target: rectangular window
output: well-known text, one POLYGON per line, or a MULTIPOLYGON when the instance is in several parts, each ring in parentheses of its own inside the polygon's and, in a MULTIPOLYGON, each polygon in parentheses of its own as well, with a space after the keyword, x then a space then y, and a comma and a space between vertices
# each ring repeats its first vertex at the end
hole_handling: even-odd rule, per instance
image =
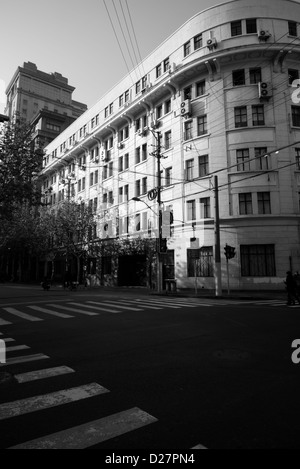
POLYGON ((162 74, 162 64, 159 64, 156 68, 156 78, 160 77, 162 74))
POLYGON ((135 88, 136 90, 136 94, 139 94, 141 91, 141 81, 139 80, 136 84, 135 88))
POLYGON ((135 164, 139 164, 141 160, 141 148, 139 147, 137 147, 135 151, 135 164))
POLYGON ((187 271, 188 277, 213 277, 214 273, 213 260, 213 247, 203 247, 199 249, 201 250, 197 250, 197 257, 195 260, 195 249, 187 249, 187 271))
POLYGON ((142 79, 142 90, 146 89, 147 83, 147 75, 145 75, 142 79))
POLYGON ((109 177, 112 177, 113 175, 113 162, 110 162, 109 165, 109 177))
POLYGON ((81 192, 82 188, 81 190, 82 184, 81 178, 79 181, 78 179, 78 192, 81 192))
POLYGON ((162 104, 158 106, 157 105, 156 111, 156 115, 157 119, 161 118, 163 114, 163 106, 162 104))
POLYGON ((147 149, 147 145, 146 143, 142 145, 142 161, 143 161, 147 160, 148 154, 147 149))
POLYGON ((239 149, 236 151, 237 165, 237 171, 249 171, 250 169, 250 163, 249 161, 250 157, 249 153, 249 149, 239 149))
POLYGON ((202 47, 203 43, 202 37, 202 33, 194 37, 194 50, 196 50, 202 47))
POLYGON ((271 209, 270 192, 258 192, 257 196, 258 206, 258 213, 261 214, 271 214, 271 209))
POLYGON ((142 180, 141 195, 143 195, 147 194, 147 177, 144 177, 142 180))
POLYGON ((295 153, 296 165, 296 170, 300 170, 300 148, 296 148, 295 150, 296 154, 295 153))
POLYGON ((82 190, 85 190, 85 177, 83 177, 82 180, 82 190))
POLYGON ((130 91, 128 90, 126 90, 125 93, 125 103, 129 102, 130 95, 130 91))
POLYGON ((231 22, 231 35, 232 37, 242 35, 242 23, 240 19, 239 21, 237 21, 231 22))
POLYGON ((165 185, 168 186, 172 184, 172 167, 168 167, 170 168, 166 168, 165 173, 165 185))
POLYGON ((171 100, 167 100, 165 103, 165 114, 169 114, 167 113, 171 112, 171 100))
POLYGON ((209 170, 208 165, 208 155, 203 155, 199 156, 199 177, 203 177, 207 175, 209 170))
POLYGON ((94 173, 90 173, 90 185, 91 187, 94 183, 94 173))
POLYGON ((255 150, 256 164, 256 170, 268 170, 268 160, 267 147, 256 147, 255 150))
POLYGON ((211 218, 211 217, 210 198, 209 197, 205 198, 200 198, 200 216, 202 219, 205 218, 211 218))
POLYGON ((113 205, 114 201, 113 195, 113 191, 109 191, 108 196, 108 203, 112 205, 113 205))
POLYGON ((252 116, 253 126, 261 126, 265 125, 264 108, 264 106, 262 105, 255 105, 253 106, 252 107, 252 116))
POLYGON ((193 120, 184 123, 184 140, 188 140, 193 138, 193 131, 192 133, 193 125, 193 120))
POLYGON ((206 82, 207 81, 203 80, 197 83, 196 84, 196 96, 198 97, 204 95, 206 92, 206 82))
POLYGON ((250 193, 241 193, 243 194, 239 194, 239 211, 240 215, 249 215, 253 213, 252 202, 252 194, 250 193))
POLYGON ((184 44, 184 57, 188 56, 191 52, 191 44, 189 40, 188 42, 184 44))
POLYGON ((169 57, 165 59, 163 63, 164 71, 165 72, 167 72, 169 69, 170 65, 170 61, 169 57))
POLYGON ((124 170, 128 169, 129 167, 129 153, 128 153, 124 155, 124 170))
POLYGON ((191 181, 189 180, 193 180, 194 176, 194 159, 191 159, 186 161, 186 180, 191 181))
POLYGON ((257 33, 257 20, 255 19, 246 19, 246 33, 248 34, 252 34, 257 33))
POLYGON ((123 203, 123 187, 120 187, 119 190, 119 204, 123 203))
POLYGON ((190 86, 186 87, 183 91, 183 99, 186 100, 192 99, 192 86, 190 86))
POLYGON ((288 75, 289 81, 289 85, 292 85, 294 81, 295 80, 299 79, 299 71, 296 69, 288 69, 288 75))
POLYGON ((124 186, 123 197, 124 195, 124 202, 128 202, 129 200, 129 185, 125 185, 127 186, 124 186))
POLYGON ((300 127, 300 106, 292 106, 292 125, 298 127, 300 127))
POLYGON ((297 37, 297 23, 292 21, 289 21, 288 23, 288 27, 289 35, 295 37, 297 37))
POLYGON ((123 171, 123 156, 121 156, 120 158, 119 156, 118 163, 118 171, 121 172, 123 171))
POLYGON ((245 70, 243 69, 239 69, 241 70, 236 70, 232 72, 232 78, 233 86, 240 86, 245 85, 246 81, 245 80, 245 70))
POLYGON ((250 80, 250 84, 257 84, 263 81, 262 80, 261 68, 257 67, 258 68, 253 68, 249 69, 250 80))
POLYGON ((138 179, 135 183, 135 196, 138 197, 141 195, 141 181, 139 180, 138 179))
POLYGON ((247 127, 248 126, 247 113, 247 107, 245 106, 241 106, 243 107, 238 107, 234 108, 234 114, 235 124, 235 128, 247 127))
POLYGON ((141 229, 141 217, 139 213, 135 215, 135 231, 139 232, 141 229))
POLYGON ((202 115, 204 116, 199 116, 197 119, 197 135, 199 136, 207 134, 207 115, 202 115))
POLYGON ((187 202, 187 220, 190 221, 195 220, 196 218, 196 201, 194 200, 192 200, 187 202))
POLYGON ((241 261, 241 275, 244 277, 276 277, 275 258, 275 245, 240 245, 241 261))
POLYGON ((169 131, 165 133, 164 146, 166 151, 167 150, 171 148, 172 138, 172 133, 173 132, 169 131))
POLYGON ((123 106, 124 104, 124 95, 123 94, 119 96, 119 107, 123 106))

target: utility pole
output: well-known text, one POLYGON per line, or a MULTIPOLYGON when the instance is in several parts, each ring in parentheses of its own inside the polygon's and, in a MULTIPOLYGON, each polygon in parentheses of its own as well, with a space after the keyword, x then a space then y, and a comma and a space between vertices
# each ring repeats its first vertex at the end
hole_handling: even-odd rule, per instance
POLYGON ((215 287, 215 296, 222 296, 222 288, 221 269, 221 265, 220 242, 220 233, 219 210, 219 205, 218 182, 218 176, 214 175, 214 186, 215 208, 214 228, 215 240, 215 248, 214 265, 215 287))
POLYGON ((158 214, 158 238, 157 261, 157 289, 158 293, 162 293, 162 278, 163 272, 161 255, 162 235, 162 223, 161 200, 161 144, 161 140, 162 136, 160 131, 156 132, 157 136, 157 192, 158 214))

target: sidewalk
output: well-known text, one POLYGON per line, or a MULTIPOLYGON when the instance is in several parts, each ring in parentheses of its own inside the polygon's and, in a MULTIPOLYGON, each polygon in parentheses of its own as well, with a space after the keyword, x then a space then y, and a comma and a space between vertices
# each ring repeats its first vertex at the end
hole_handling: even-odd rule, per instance
MULTIPOLYGON (((286 300, 286 293, 284 288, 276 290, 262 290, 248 291, 232 290, 228 296, 227 290, 223 290, 222 296, 216 296, 214 290, 202 289, 198 289, 197 292, 193 289, 181 289, 174 292, 165 292, 159 293, 146 287, 120 287, 98 286, 85 288, 81 286, 75 293, 87 292, 102 293, 116 292, 124 294, 129 293, 146 296, 146 295, 172 297, 211 298, 223 300, 226 299, 245 300, 271 300, 275 299, 286 300)), ((52 285, 49 292, 44 291, 40 284, 6 283, 0 285, 0 299, 15 298, 23 298, 29 296, 37 296, 42 297, 52 292, 65 294, 71 291, 65 290, 61 284, 52 285)))

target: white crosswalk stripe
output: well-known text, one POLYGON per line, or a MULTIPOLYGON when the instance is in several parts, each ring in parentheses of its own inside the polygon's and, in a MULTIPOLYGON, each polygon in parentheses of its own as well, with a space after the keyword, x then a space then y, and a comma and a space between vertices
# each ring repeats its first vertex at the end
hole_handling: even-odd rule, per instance
POLYGON ((37 353, 39 354, 35 354, 22 356, 11 358, 7 358, 5 364, 2 364, 2 366, 8 366, 13 364, 17 364, 35 361, 38 360, 49 359, 49 356, 45 355, 41 353, 37 353))
POLYGON ((37 306, 31 305, 32 306, 28 306, 28 308, 44 313, 52 315, 57 317, 64 318, 72 318, 73 316, 61 313, 37 306))
POLYGON ((156 418, 138 408, 134 408, 75 427, 22 444, 9 448, 12 449, 84 449, 95 445, 137 429, 153 423, 157 422, 156 418))
MULTIPOLYGON (((92 316, 98 315, 99 314, 95 313, 80 309, 76 308, 73 308, 56 304, 50 304, 46 306, 48 306, 61 309, 68 311, 85 315, 92 316)), ((78 303, 68 303, 69 305, 82 306, 82 304, 78 303)))
POLYGON ((96 383, 92 383, 90 384, 77 387, 54 392, 52 393, 41 395, 6 403, 0 405, 0 420, 4 420, 10 418, 30 413, 41 410, 50 408, 88 398, 105 393, 110 391, 96 383))
POLYGON ((23 350, 25 350, 31 348, 26 345, 18 345, 16 346, 12 346, 6 347, 6 352, 18 351, 23 350))
POLYGON ((31 321, 43 321, 43 319, 33 316, 29 315, 14 308, 10 307, 4 307, 3 309, 7 312, 14 315, 26 320, 31 321))
POLYGON ((14 375, 15 378, 20 384, 28 382, 50 378, 59 376, 71 373, 74 373, 75 371, 69 367, 65 366, 59 366, 61 367, 57 367, 39 370, 36 371, 23 373, 14 375))
POLYGON ((141 308, 137 308, 125 306, 124 305, 122 306, 118 301, 117 304, 116 304, 112 302, 103 301, 103 302, 88 301, 87 303, 91 304, 100 305, 111 307, 115 307, 115 306, 120 309, 122 309, 134 311, 142 311, 142 309, 141 308))

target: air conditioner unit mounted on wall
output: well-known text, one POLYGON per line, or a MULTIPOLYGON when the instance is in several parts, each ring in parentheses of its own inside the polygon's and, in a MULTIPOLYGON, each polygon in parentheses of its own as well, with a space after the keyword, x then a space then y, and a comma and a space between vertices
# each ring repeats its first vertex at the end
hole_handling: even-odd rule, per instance
POLYGON ((210 51, 211 50, 216 49, 217 47, 217 42, 216 38, 211 38, 209 39, 208 39, 206 44, 210 51))
POLYGON ((264 30, 260 30, 259 32, 258 30, 258 36, 259 40, 267 41, 271 36, 271 33, 270 35, 269 31, 264 30))
POLYGON ((272 96, 272 87, 271 83, 267 82, 260 82, 258 85, 259 96, 260 100, 269 100, 272 96))
POLYGON ((191 112, 191 102, 189 99, 181 102, 180 112, 181 116, 186 117, 186 116, 190 116, 191 112))

